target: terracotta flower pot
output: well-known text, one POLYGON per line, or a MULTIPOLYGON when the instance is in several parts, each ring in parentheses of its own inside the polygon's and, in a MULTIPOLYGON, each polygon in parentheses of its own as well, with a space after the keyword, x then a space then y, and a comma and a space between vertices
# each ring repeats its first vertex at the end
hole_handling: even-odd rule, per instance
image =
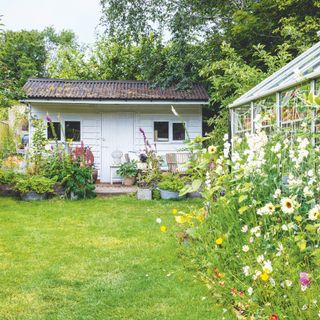
POLYGON ((133 186, 135 182, 135 179, 137 178, 133 177, 125 177, 123 180, 123 185, 128 186, 133 186))
POLYGON ((96 183, 96 182, 98 178, 98 170, 96 169, 94 169, 92 173, 92 178, 94 183, 96 183))

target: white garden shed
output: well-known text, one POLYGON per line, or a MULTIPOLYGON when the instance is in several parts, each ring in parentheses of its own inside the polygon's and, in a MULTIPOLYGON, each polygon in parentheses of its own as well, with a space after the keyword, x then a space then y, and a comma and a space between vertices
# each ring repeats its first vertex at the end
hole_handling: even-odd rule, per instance
MULTIPOLYGON (((261 116, 263 130, 270 131, 274 127, 279 127, 285 130, 299 127, 300 122, 305 117, 305 112, 301 110, 300 106, 304 104, 303 97, 311 92, 316 95, 320 95, 320 42, 319 42, 272 75, 253 88, 236 100, 230 106, 231 132, 232 137, 236 135, 243 135, 246 133, 251 133, 255 131, 255 120, 259 114, 261 116)), ((314 132, 320 131, 319 123, 317 122, 315 113, 310 129, 314 132)))
MULTIPOLYGON (((59 140, 61 143, 71 140, 73 145, 80 144, 83 140, 84 145, 90 147, 95 157, 95 166, 98 170, 100 181, 105 182, 110 182, 110 167, 113 163, 112 155, 113 151, 120 151, 124 154, 130 152, 138 153, 143 151, 144 145, 143 137, 139 129, 143 128, 151 144, 156 143, 158 154, 163 155, 170 152, 175 152, 183 147, 186 136, 184 126, 181 119, 184 121, 191 139, 202 134, 202 107, 208 104, 208 94, 202 85, 194 85, 189 91, 180 91, 175 88, 164 89, 151 87, 146 81, 93 81, 53 79, 29 79, 24 88, 27 98, 22 101, 29 106, 30 118, 46 119, 47 114, 51 117, 59 140), (182 118, 175 116, 171 110, 172 105, 182 118)), ((48 140, 54 138, 49 125, 46 132, 48 140)), ((32 140, 33 129, 30 120, 30 140, 32 140)))

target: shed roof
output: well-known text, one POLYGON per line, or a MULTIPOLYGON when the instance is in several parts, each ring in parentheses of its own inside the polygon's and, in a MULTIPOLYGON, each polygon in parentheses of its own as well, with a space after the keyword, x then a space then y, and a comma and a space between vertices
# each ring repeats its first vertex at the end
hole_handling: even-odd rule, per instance
POLYGON ((308 79, 316 78, 320 76, 320 41, 286 65, 240 97, 231 104, 231 107, 239 106, 266 96, 275 92, 278 92, 295 85, 302 83, 308 79))
POLYGON ((123 81, 105 80, 101 81, 54 79, 42 79, 36 78, 34 79, 29 79, 23 88, 26 94, 29 99, 46 99, 50 100, 61 99, 94 100, 157 100, 180 101, 196 101, 207 102, 209 97, 205 89, 202 85, 194 85, 190 90, 184 91, 178 90, 174 87, 167 88, 163 89, 158 87, 153 87, 145 81, 123 81))

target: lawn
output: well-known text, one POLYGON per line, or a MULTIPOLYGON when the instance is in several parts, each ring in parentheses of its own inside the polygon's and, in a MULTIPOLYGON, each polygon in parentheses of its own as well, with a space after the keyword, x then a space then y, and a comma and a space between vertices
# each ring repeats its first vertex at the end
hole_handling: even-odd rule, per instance
POLYGON ((194 206, 199 203, 186 201, 174 202, 150 201, 142 202, 129 197, 119 197, 84 201, 71 201, 55 200, 31 203, 0 197, 0 278, 0 319, 165 319, 183 320, 188 319, 222 319, 222 315, 215 309, 206 287, 195 278, 195 274, 179 256, 179 245, 174 236, 174 225, 171 209, 175 206, 183 207, 194 206), (160 233, 158 224, 154 221, 160 216, 168 228, 168 233, 160 233))

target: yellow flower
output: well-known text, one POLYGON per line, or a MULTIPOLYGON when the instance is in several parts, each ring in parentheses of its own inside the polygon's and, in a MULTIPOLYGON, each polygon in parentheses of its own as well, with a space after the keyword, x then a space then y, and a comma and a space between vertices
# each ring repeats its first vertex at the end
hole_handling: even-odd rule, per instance
POLYGON ((211 154, 215 153, 217 149, 215 146, 209 146, 208 148, 208 152, 211 154))
POLYGON ((221 237, 217 239, 216 239, 215 243, 218 245, 221 245, 223 242, 223 238, 221 237))
POLYGON ((201 214, 196 217, 196 218, 199 222, 203 222, 204 220, 204 214, 201 214))
POLYGON ((176 222, 180 224, 183 224, 187 222, 188 221, 186 216, 183 216, 179 215, 175 217, 176 222))
POLYGON ((172 214, 175 215, 177 214, 178 210, 175 208, 172 209, 172 214))
POLYGON ((160 231, 164 233, 167 231, 167 227, 163 225, 160 227, 160 231))
POLYGON ((266 272, 262 272, 264 273, 261 273, 260 277, 262 281, 266 281, 264 282, 268 281, 269 277, 269 276, 266 272))

